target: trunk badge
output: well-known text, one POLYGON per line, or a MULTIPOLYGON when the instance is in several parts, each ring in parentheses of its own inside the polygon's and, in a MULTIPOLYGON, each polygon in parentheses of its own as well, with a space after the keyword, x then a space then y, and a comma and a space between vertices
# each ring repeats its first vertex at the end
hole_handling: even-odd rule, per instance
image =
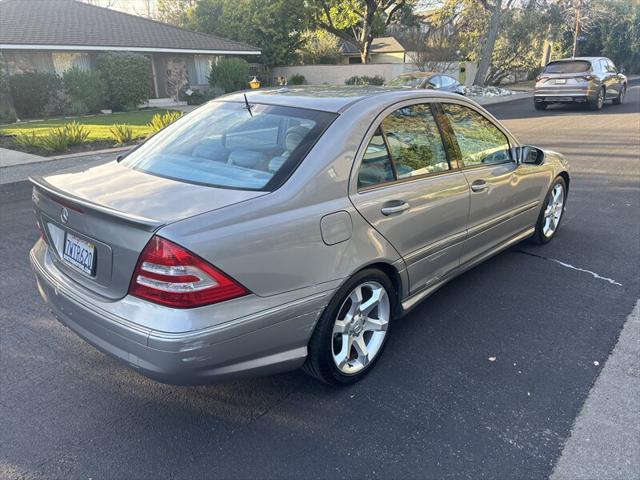
POLYGON ((69 213, 67 208, 65 207, 63 207, 61 211, 60 218, 61 222, 65 225, 68 221, 69 217, 69 213))

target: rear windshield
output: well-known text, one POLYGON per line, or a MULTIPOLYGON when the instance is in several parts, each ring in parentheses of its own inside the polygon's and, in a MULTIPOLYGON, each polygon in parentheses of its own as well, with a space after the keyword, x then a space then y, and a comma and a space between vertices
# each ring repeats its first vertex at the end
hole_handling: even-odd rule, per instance
POLYGON ((256 104, 251 104, 249 110, 244 103, 222 102, 211 102, 179 120, 154 136, 122 160, 121 164, 150 174, 187 182, 218 187, 251 190, 270 190, 278 187, 297 166, 335 116, 329 113, 303 109, 256 104))
POLYGON ((579 73, 588 71, 591 67, 590 62, 586 61, 564 61, 560 62, 553 62, 548 64, 545 69, 543 73, 554 74, 575 73, 579 73))

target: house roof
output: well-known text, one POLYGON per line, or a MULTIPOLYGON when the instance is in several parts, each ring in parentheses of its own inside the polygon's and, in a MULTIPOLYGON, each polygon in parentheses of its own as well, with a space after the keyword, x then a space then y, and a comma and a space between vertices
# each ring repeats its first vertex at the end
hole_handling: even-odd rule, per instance
MULTIPOLYGON (((370 53, 374 54, 387 53, 406 52, 405 48, 398 39, 392 36, 382 37, 374 38, 371 45, 370 53)), ((360 51, 356 45, 348 42, 343 42, 341 48, 343 55, 359 55, 360 51)))
POLYGON ((199 53, 217 53, 260 54, 259 48, 242 43, 173 26, 145 18, 72 0, 0 0, 0 48, 67 50, 116 50, 199 53))

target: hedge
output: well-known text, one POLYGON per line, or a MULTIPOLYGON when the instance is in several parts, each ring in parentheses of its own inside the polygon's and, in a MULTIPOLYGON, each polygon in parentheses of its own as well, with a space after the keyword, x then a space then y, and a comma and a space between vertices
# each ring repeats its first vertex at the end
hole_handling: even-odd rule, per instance
POLYGON ((96 61, 98 71, 105 84, 105 98, 107 106, 115 111, 130 110, 149 99, 149 74, 151 67, 151 61, 143 55, 129 52, 105 52, 98 55, 96 61))

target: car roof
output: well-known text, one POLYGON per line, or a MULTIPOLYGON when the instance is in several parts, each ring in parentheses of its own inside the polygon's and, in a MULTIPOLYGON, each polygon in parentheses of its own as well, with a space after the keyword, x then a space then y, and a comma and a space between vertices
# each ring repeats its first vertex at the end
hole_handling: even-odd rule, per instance
POLYGON ((381 103, 404 99, 405 97, 418 95, 425 98, 444 96, 459 99, 460 96, 439 90, 419 90, 400 87, 382 87, 368 86, 364 87, 350 86, 290 86, 286 87, 252 90, 237 92, 216 98, 214 101, 237 102, 245 102, 245 96, 249 103, 256 103, 289 107, 293 107, 337 113, 341 113, 351 106, 366 99, 375 99, 381 103))
POLYGON ((593 61, 602 59, 606 59, 606 57, 598 57, 592 56, 594 57, 576 57, 564 58, 551 61, 549 63, 561 62, 572 61, 593 61))

